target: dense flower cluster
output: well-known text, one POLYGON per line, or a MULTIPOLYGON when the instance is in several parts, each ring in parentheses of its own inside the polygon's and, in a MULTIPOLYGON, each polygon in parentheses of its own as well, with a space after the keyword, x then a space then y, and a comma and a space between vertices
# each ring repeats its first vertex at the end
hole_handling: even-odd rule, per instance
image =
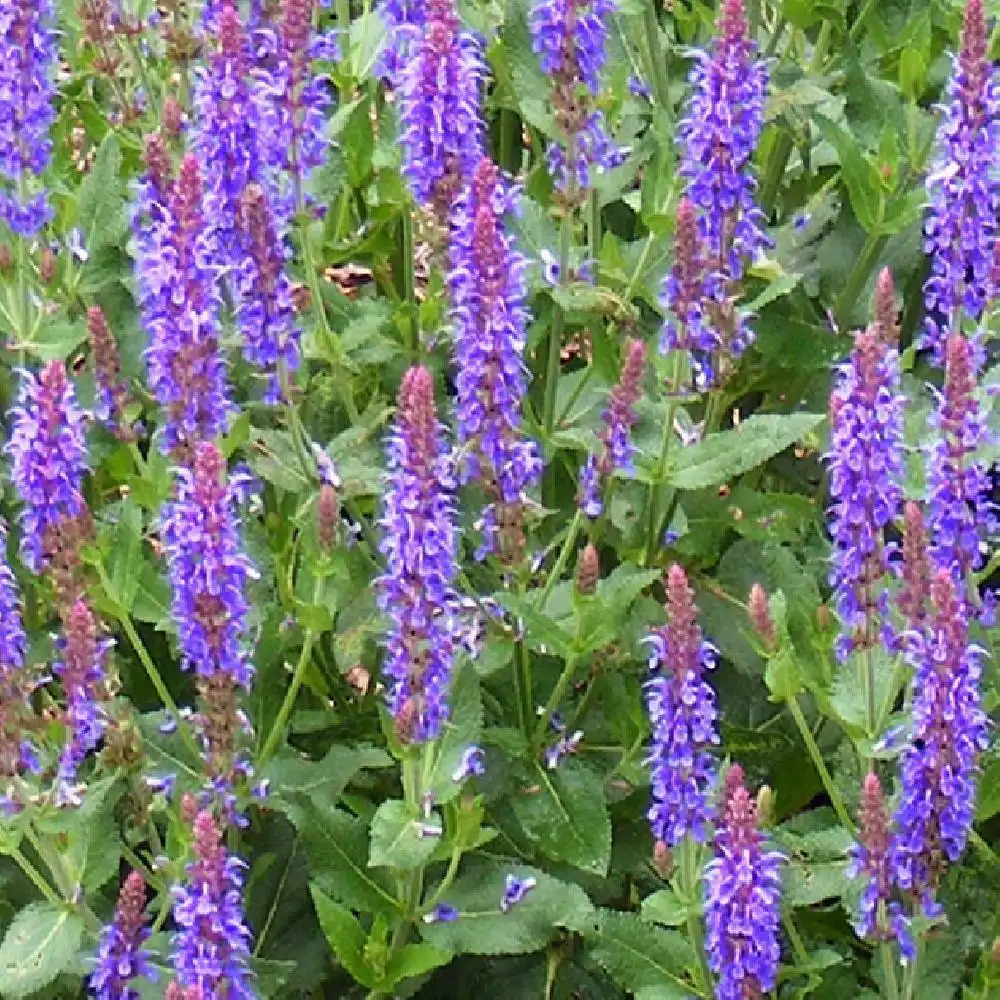
POLYGON ((925 224, 925 250, 931 258, 931 275, 924 287, 926 314, 924 345, 933 348, 937 362, 943 365, 948 334, 958 331, 961 314, 978 320, 986 304, 997 233, 997 217, 1000 210, 1000 173, 997 169, 997 150, 1000 145, 1000 82, 987 54, 988 36, 982 0, 968 0, 961 43, 947 87, 948 100, 944 107, 944 120, 939 129, 936 161, 926 181, 930 205, 925 224))
MULTIPOLYGON (((7 526, 0 520, 0 780, 5 783, 19 773, 22 765, 22 745, 25 735, 23 727, 30 685, 26 672, 26 656, 27 640, 23 625, 20 594, 15 577, 7 561, 7 526)), ((0 815, 11 806, 9 789, 0 787, 0 815)))
POLYGON ((221 672, 231 677, 235 684, 248 690, 254 673, 245 644, 248 606, 245 587, 255 573, 241 543, 236 512, 237 496, 241 486, 227 477, 224 458, 212 442, 202 442, 195 451, 193 468, 179 468, 174 498, 166 504, 162 514, 162 536, 173 594, 173 615, 178 627, 183 667, 207 679, 221 672))
POLYGON ((218 344, 218 302, 213 241, 204 216, 203 188, 199 164, 194 154, 184 156, 176 182, 170 176, 168 155, 161 137, 154 135, 147 142, 147 177, 141 185, 133 219, 139 251, 138 270, 142 319, 150 338, 147 359, 150 386, 166 416, 164 449, 175 456, 189 455, 198 441, 214 438, 224 430, 230 409, 225 363, 218 344))
POLYGON ((16 234, 32 237, 46 223, 51 212, 45 192, 29 193, 27 184, 44 173, 51 156, 52 144, 49 133, 55 118, 53 76, 56 63, 56 47, 53 29, 54 11, 52 0, 6 0, 0 7, 0 173, 7 182, 0 191, 0 216, 16 234))
POLYGON ((936 564, 952 570, 958 583, 963 586, 968 574, 982 565, 984 542, 996 525, 996 515, 989 499, 991 486, 988 467, 975 453, 987 435, 986 415, 981 409, 977 393, 973 343, 959 332, 948 337, 945 349, 945 379, 931 423, 937 433, 927 455, 928 515, 932 551, 936 564))
POLYGON ((379 60, 378 72, 391 80, 396 80, 400 72, 406 65, 422 35, 427 9, 427 0, 384 0, 377 9, 386 26, 386 43, 379 60))
POLYGON ((885 622, 888 594, 883 578, 890 565, 884 530, 901 514, 903 462, 903 399, 899 391, 898 351, 881 338, 875 325, 858 333, 850 359, 842 365, 830 400, 831 440, 828 456, 832 502, 830 529, 833 541, 833 566, 830 578, 836 589, 837 608, 844 630, 838 642, 838 654, 844 658, 854 650, 868 648, 880 641, 879 622, 885 622))
POLYGON ((693 594, 683 569, 675 563, 667 572, 667 625, 654 631, 649 640, 653 648, 649 666, 656 674, 646 683, 646 698, 652 733, 652 745, 648 761, 652 773, 651 803, 648 814, 654 838, 674 847, 687 835, 704 842, 711 815, 709 792, 717 769, 707 748, 719 742, 716 726, 717 715, 714 691, 704 678, 704 671, 714 666, 714 649, 702 639, 693 594))
POLYGON ((435 409, 432 375, 425 367, 409 368, 399 390, 397 420, 388 444, 388 483, 382 525, 384 532, 381 548, 388 569, 377 581, 379 604, 390 620, 385 671, 390 679, 389 705, 401 738, 416 742, 436 739, 448 714, 447 696, 451 677, 454 646, 452 611, 457 544, 452 503, 453 472, 435 409))
POLYGON ((154 978, 150 952, 144 946, 151 934, 145 914, 146 892, 144 879, 139 872, 133 871, 127 876, 120 892, 113 921, 103 930, 98 952, 97 965, 89 979, 89 985, 95 1000, 139 1000, 140 994, 133 984, 139 978, 154 978))
POLYGON ((76 781, 78 770, 88 752, 96 748, 103 734, 105 723, 102 702, 106 683, 105 666, 108 651, 113 645, 113 640, 101 638, 98 623, 84 600, 77 600, 68 612, 64 624, 64 634, 56 641, 58 658, 53 665, 53 673, 61 682, 66 703, 64 719, 67 731, 67 740, 59 759, 55 800, 64 804, 80 804, 79 787, 76 781))
POLYGON ((635 408, 641 392, 641 382, 646 360, 645 342, 631 337, 625 345, 625 356, 619 380, 612 391, 608 405, 602 415, 602 425, 599 435, 602 447, 599 454, 590 454, 580 473, 580 507, 589 518, 596 518, 602 513, 601 482, 617 471, 630 475, 635 475, 634 460, 635 449, 630 432, 638 419, 635 408))
POLYGON ((536 446, 521 433, 521 404, 527 390, 527 374, 523 358, 528 317, 524 278, 525 260, 502 225, 504 215, 513 209, 514 190, 506 184, 490 158, 481 158, 471 182, 459 200, 453 218, 449 282, 455 326, 455 378, 459 444, 465 447, 459 472, 462 482, 483 481, 492 500, 484 514, 484 542, 480 554, 495 553, 514 555, 522 549, 519 539, 501 537, 501 525, 511 522, 507 513, 521 504, 524 490, 538 480, 542 467, 536 446))
POLYGON ((724 782, 724 804, 715 838, 715 857, 705 868, 705 897, 706 945, 710 967, 718 974, 717 1000, 747 1000, 768 994, 775 986, 780 954, 778 931, 781 919, 780 904, 782 854, 763 850, 763 837, 758 828, 756 805, 745 787, 741 767, 732 765, 724 782))
POLYGON ((896 606, 903 617, 909 633, 920 634, 928 611, 931 565, 928 549, 927 535, 922 507, 914 501, 906 501, 903 515, 904 525, 902 547, 902 562, 900 568, 901 585, 896 596, 896 606))
POLYGON ((987 719, 981 707, 980 682, 985 651, 970 643, 967 610, 955 580, 947 568, 939 567, 931 583, 931 612, 923 634, 917 638, 907 652, 914 671, 912 686, 913 729, 901 763, 901 797, 893 820, 897 835, 892 859, 895 880, 901 888, 919 895, 927 909, 933 910, 933 895, 944 864, 957 861, 964 849, 974 817, 976 782, 980 755, 987 745, 987 719))
POLYGON ((243 914, 242 894, 245 864, 237 857, 228 854, 222 841, 222 832, 209 811, 200 811, 194 819, 194 860, 187 865, 185 881, 173 888, 173 917, 178 929, 174 938, 171 960, 180 987, 201 989, 199 996, 225 998, 229 1000, 251 1000, 254 996, 249 969, 251 935, 243 914))
POLYGON ((402 143, 404 156, 404 172, 417 202, 431 210, 441 224, 448 219, 453 203, 471 177, 482 156, 482 123, 480 105, 480 90, 485 68, 480 43, 472 34, 462 29, 452 0, 428 0, 426 19, 421 40, 400 77, 402 143))
POLYGON ((118 437, 127 441, 134 440, 136 431, 126 420, 125 409, 128 402, 128 388, 122 377, 120 358, 116 341, 101 306, 91 306, 87 313, 87 322, 97 393, 95 416, 118 437))
POLYGON ((6 450, 12 459, 11 477, 24 503, 21 515, 21 553, 26 565, 36 573, 42 572, 60 545, 62 534, 86 512, 81 490, 87 461, 84 419, 63 361, 51 361, 36 376, 26 371, 23 375, 18 406, 13 410, 14 427, 6 450))

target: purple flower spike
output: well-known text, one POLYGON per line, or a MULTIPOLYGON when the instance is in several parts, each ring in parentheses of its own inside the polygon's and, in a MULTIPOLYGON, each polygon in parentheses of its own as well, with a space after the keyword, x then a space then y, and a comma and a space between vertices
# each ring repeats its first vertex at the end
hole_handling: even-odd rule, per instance
POLYGON ((647 813, 655 840, 674 848, 689 834, 698 842, 705 842, 711 811, 708 794, 717 769, 707 748, 719 742, 716 726, 717 715, 714 691, 704 679, 704 671, 714 666, 713 649, 703 640, 692 592, 683 569, 674 563, 666 576, 668 625, 654 631, 649 640, 653 648, 649 667, 656 673, 646 685, 646 698, 652 733, 652 746, 647 761, 652 772, 651 805, 647 813))
POLYGON ((514 209, 514 190, 505 184, 493 161, 483 156, 475 170, 471 185, 459 200, 453 218, 449 283, 454 305, 458 440, 464 448, 464 460, 459 470, 462 483, 477 480, 484 483, 491 502, 484 515, 484 540, 479 555, 499 554, 515 562, 523 549, 520 512, 525 490, 539 480, 542 465, 536 445, 521 434, 521 403, 527 392, 527 373, 523 358, 528 317, 524 273, 526 263, 503 226, 503 216, 514 209))
POLYGON ((840 658, 880 643, 879 624, 885 625, 888 595, 884 579, 889 569, 885 527, 897 519, 902 511, 903 443, 903 398, 899 391, 898 352, 881 338, 875 325, 858 333, 850 360, 842 365, 830 399, 831 439, 829 454, 833 564, 830 578, 836 589, 837 609, 844 628, 836 646, 840 658))
POLYGON ((178 469, 175 497, 163 507, 162 533, 173 594, 172 612, 178 628, 183 667, 206 679, 220 673, 228 675, 236 685, 248 690, 254 673, 245 644, 248 606, 245 594, 248 583, 256 574, 243 549, 239 533, 236 509, 240 484, 228 479, 223 457, 213 443, 202 442, 195 452, 193 469, 178 469))
POLYGON ((0 174, 5 182, 0 192, 0 216, 15 234, 26 237, 34 236, 51 217, 47 195, 43 191, 22 201, 28 182, 43 175, 51 158, 52 144, 49 133, 55 119, 53 74, 56 66, 57 49, 53 29, 55 19, 52 0, 6 0, 0 7, 0 26, 2 33, 0 44, 0 92, 3 108, 0 118, 0 174))
POLYGON ((957 861, 964 850, 973 821, 980 754, 988 745, 988 722, 981 707, 980 682, 985 651, 970 643, 966 604, 949 569, 940 566, 931 584, 931 613, 923 635, 916 638, 906 652, 914 670, 912 685, 913 725, 911 742, 901 760, 901 796, 894 819, 897 836, 893 859, 895 881, 903 889, 919 895, 929 913, 934 911, 933 897, 945 863, 957 861))
POLYGON ((151 964, 151 953, 143 946, 150 936, 145 913, 146 891, 144 879, 138 871, 131 871, 127 877, 120 892, 113 922, 104 929, 99 946, 97 966, 90 977, 89 984, 95 1000, 139 1000, 140 994, 132 985, 137 978, 155 979, 155 971, 151 964))
POLYGON ((113 646, 113 640, 100 638, 98 624, 86 603, 79 599, 69 610, 64 625, 64 633, 57 641, 58 660, 53 664, 53 673, 61 682, 66 701, 65 718, 67 742, 60 756, 56 781, 56 800, 59 804, 75 805, 80 803, 80 789, 76 781, 78 771, 88 752, 96 748, 104 732, 105 722, 101 703, 105 694, 105 662, 108 650, 113 646))
POLYGON ((782 854, 763 850, 763 837, 759 830, 755 803, 744 786, 742 767, 733 764, 726 776, 724 784, 724 806, 715 838, 715 858, 705 866, 705 900, 706 946, 710 968, 718 975, 716 996, 721 1000, 746 1000, 768 994, 775 986, 780 956, 779 939, 782 854))
POLYGON ((86 465, 85 421, 62 361, 50 361, 37 376, 26 372, 23 376, 18 406, 13 410, 14 427, 6 450, 12 459, 11 476, 24 504, 20 519, 22 530, 21 553, 26 565, 35 573, 43 572, 61 546, 61 539, 85 513, 82 486, 86 465))
MULTIPOLYGON (((0 780, 5 786, 20 773, 25 763, 23 745, 26 717, 30 711, 28 699, 31 687, 25 664, 27 641, 23 626, 21 597, 16 579, 7 562, 7 532, 5 523, 0 519, 0 780)), ((8 786, 0 790, 0 811, 6 806, 12 809, 14 800, 8 786)))
POLYGON ((945 348, 945 379, 931 423, 938 433, 927 454, 928 522, 932 554, 937 565, 951 569, 957 582, 963 587, 969 573, 983 565, 983 542, 996 528, 996 515, 989 499, 991 486, 988 465, 973 456, 987 435, 986 415, 982 410, 976 395, 975 345, 958 332, 949 336, 945 348))
POLYGON ((222 833, 210 812, 202 810, 194 820, 194 861, 186 865, 186 880, 173 888, 174 903, 173 914, 178 930, 174 938, 171 960, 180 986, 201 991, 199 996, 234 1000, 253 1000, 255 993, 251 986, 249 967, 251 935, 244 918, 242 899, 245 863, 237 857, 228 855, 222 841, 222 833))
POLYGON ((608 405, 602 413, 602 425, 599 436, 602 446, 599 457, 589 456, 580 474, 580 507, 589 518, 597 518, 603 509, 600 493, 600 480, 607 480, 616 470, 630 476, 635 474, 634 461, 635 447, 631 438, 631 431, 638 419, 634 408, 641 394, 641 383, 646 361, 646 350, 644 342, 630 337, 625 346, 625 357, 619 380, 611 393, 608 405))
POLYGON ((428 0, 423 36, 410 61, 401 74, 399 82, 401 97, 400 113, 405 174, 416 201, 431 212, 440 224, 444 225, 458 196, 481 160, 483 127, 480 104, 480 91, 485 69, 480 43, 468 32, 462 30, 452 0, 428 0))
POLYGON ((213 241, 204 216, 202 180, 197 159, 192 153, 184 157, 176 183, 171 183, 168 154, 161 138, 155 135, 147 141, 148 176, 141 186, 134 221, 140 251, 138 268, 142 317, 151 342, 147 354, 150 386, 166 415, 165 451, 180 458, 190 455, 198 441, 213 438, 224 431, 230 409, 225 364, 218 345, 218 305, 213 241))
POLYGON ((428 369, 417 366, 406 371, 399 391, 397 420, 388 444, 388 480, 382 525, 384 533, 380 549, 388 569, 376 582, 379 605, 389 619, 385 672, 390 680, 389 705, 400 740, 417 743, 436 739, 448 714, 447 698, 452 673, 455 639, 453 582, 456 574, 456 539, 453 504, 454 483, 451 462, 435 411, 433 379, 428 369))
POLYGON ((937 364, 944 365, 947 337, 958 329, 962 312, 975 321, 980 317, 988 299, 1000 207, 1000 175, 996 168, 996 150, 1000 141, 1000 84, 987 55, 988 35, 982 0, 967 0, 961 44, 947 88, 948 101, 938 133, 937 157, 926 183, 930 203, 925 223, 925 252, 930 255, 932 272, 924 287, 926 322, 923 345, 933 348, 937 364))

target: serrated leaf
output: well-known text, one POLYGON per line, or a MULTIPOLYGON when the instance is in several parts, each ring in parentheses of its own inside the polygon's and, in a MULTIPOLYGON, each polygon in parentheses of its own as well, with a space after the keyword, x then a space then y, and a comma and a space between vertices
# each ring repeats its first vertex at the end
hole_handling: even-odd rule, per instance
POLYGON ((689 914, 689 906, 671 889, 664 889, 654 893, 643 900, 641 910, 643 919, 668 927, 677 927, 685 922, 689 914))
POLYGON ((594 913, 592 904, 579 886, 562 882, 538 870, 519 865, 506 866, 494 863, 470 862, 443 900, 458 909, 458 916, 454 921, 433 923, 422 929, 424 938, 437 947, 455 952, 483 955, 511 955, 526 954, 544 948, 561 928, 583 933, 589 929, 594 913), (500 907, 507 874, 535 879, 535 885, 520 901, 505 912, 500 907))
POLYGON ((642 996, 664 1000, 685 1000, 691 995, 693 987, 687 978, 687 971, 695 961, 694 949, 681 934, 652 925, 634 914, 601 909, 594 932, 587 936, 590 957, 598 963, 619 986, 642 996))
POLYGON ((421 976, 450 962, 453 957, 453 951, 440 948, 425 942, 407 944, 388 964, 379 987, 384 991, 393 990, 398 983, 421 976))
POLYGON ((871 233, 877 230, 881 221, 881 180, 876 166, 867 160, 859 147, 857 139, 836 123, 821 115, 815 115, 814 119, 822 134, 837 152, 843 178, 855 216, 866 232, 871 233))
POLYGON ((290 750, 270 761, 263 770, 263 775, 270 783, 270 800, 280 806, 300 796, 308 797, 315 803, 325 803, 332 807, 355 775, 365 768, 384 768, 392 765, 392 760, 385 752, 376 748, 355 748, 334 744, 320 761, 311 761, 290 750))
POLYGON ((32 904, 19 912, 9 927, 0 947, 0 995, 7 1000, 21 1000, 50 983, 59 975, 74 966, 85 928, 83 918, 66 906, 45 902, 32 904))
POLYGON ((376 812, 371 824, 369 856, 368 863, 370 867, 390 867, 409 870, 419 867, 428 861, 440 842, 438 837, 423 834, 424 824, 420 815, 408 804, 399 800, 389 800, 381 804, 376 812))
POLYGON ((513 811, 525 834, 548 856, 557 861, 563 861, 589 872, 602 875, 607 874, 611 849, 611 825, 608 813, 603 779, 580 761, 568 758, 553 772, 536 763, 533 773, 535 787, 514 797, 513 811))
POLYGON ((92 254, 98 249, 119 240, 126 230, 125 202, 120 181, 120 174, 122 166, 122 154, 116 135, 109 130, 97 152, 90 170, 81 185, 77 203, 78 223, 84 234, 85 247, 92 254))
POLYGON ((753 416, 734 429, 712 434, 700 442, 682 451, 670 477, 671 484, 678 489, 693 490, 720 485, 760 465, 779 454, 818 426, 824 418, 823 414, 809 413, 769 414, 753 416))
POLYGON ((570 633, 546 613, 539 613, 531 596, 502 592, 494 595, 496 600, 523 623, 526 641, 530 649, 565 658, 570 654, 572 639, 570 633))
POLYGON ((365 960, 364 951, 367 940, 367 934, 350 910, 331 899, 314 883, 310 883, 310 891, 322 931, 331 949, 351 976, 365 987, 372 988, 376 981, 376 976, 365 960))
POLYGON ((463 756, 468 747, 480 744, 483 721, 483 710, 478 677, 474 669, 468 665, 456 673, 450 693, 450 714, 439 742, 429 786, 435 801, 441 803, 449 801, 461 792, 462 784, 454 781, 452 777, 460 765, 463 756))

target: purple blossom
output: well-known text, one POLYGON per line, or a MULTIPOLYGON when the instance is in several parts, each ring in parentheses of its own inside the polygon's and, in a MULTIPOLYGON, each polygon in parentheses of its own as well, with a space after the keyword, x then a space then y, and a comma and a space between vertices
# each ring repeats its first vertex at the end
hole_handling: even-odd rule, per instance
POLYGON ((479 776, 484 775, 486 771, 484 751, 478 746, 473 745, 466 748, 462 755, 459 765, 452 775, 452 781, 456 783, 464 782, 468 778, 474 775, 479 776))
POLYGON ((31 179, 41 177, 49 164, 52 148, 50 130, 55 119, 53 76, 56 64, 57 50, 53 28, 55 17, 52 0, 6 0, 0 7, 0 25, 3 35, 0 52, 0 173, 6 182, 0 192, 0 215, 15 234, 27 237, 35 235, 52 215, 45 191, 30 195, 28 189, 31 179))
POLYGON ((963 852, 974 818, 979 757, 988 744, 988 721, 981 707, 980 684, 985 651, 970 642, 966 604, 948 567, 939 567, 931 585, 931 612, 924 631, 907 647, 907 656, 914 670, 911 689, 913 722, 911 739, 901 758, 901 795, 893 821, 897 835, 892 857, 894 877, 900 888, 918 894, 928 912, 934 912, 933 896, 946 861, 956 862, 963 852))
POLYGON ((398 398, 398 414, 387 448, 388 477, 384 512, 380 522, 384 533, 380 548, 388 569, 376 582, 379 606, 389 619, 384 671, 390 680, 389 705, 400 739, 411 742, 435 740, 448 716, 447 697, 451 679, 455 642, 453 581, 455 577, 457 540, 454 522, 452 464, 435 411, 433 379, 428 369, 417 366, 405 372, 398 398))
POLYGON ((78 405, 64 363, 56 360, 45 365, 37 376, 27 372, 23 374, 18 406, 13 411, 14 425, 6 450, 11 457, 11 477, 24 503, 20 519, 22 531, 21 553, 25 563, 33 572, 40 573, 48 564, 70 524, 85 513, 82 485, 87 466, 84 414, 78 405))
POLYGON ((193 469, 179 468, 174 497, 165 505, 162 515, 162 536, 173 595, 172 614, 177 624, 183 667, 207 679, 221 673, 231 678, 234 684, 248 690, 254 673, 245 644, 248 607, 245 587, 256 574, 242 547, 236 510, 239 485, 228 478, 224 458, 212 442, 201 442, 195 451, 193 469))
POLYGON ((646 361, 646 344, 635 338, 629 338, 625 346, 625 357, 618 382, 611 393, 608 404, 602 414, 602 422, 599 438, 602 446, 599 456, 589 456, 580 474, 580 507, 589 518, 600 516, 603 506, 600 495, 600 480, 610 478, 617 470, 629 476, 635 475, 634 460, 635 448, 630 433, 638 418, 634 407, 641 394, 641 383, 646 361))
POLYGON ((150 386, 166 416, 164 450, 179 457, 190 454, 199 440, 212 439, 224 431, 231 406, 224 360, 219 348, 217 276, 213 240, 205 219, 200 169, 194 153, 184 156, 176 182, 171 181, 168 153, 161 137, 153 134, 147 141, 147 176, 140 185, 133 221, 138 247, 139 299, 144 326, 150 337, 147 359, 150 386))
POLYGON ((705 841, 711 813, 709 791, 717 769, 707 748, 719 742, 716 726, 717 715, 714 691, 704 678, 704 671, 714 666, 714 650, 703 640, 692 592, 683 569, 675 563, 668 571, 666 584, 668 624, 654 631, 649 640, 653 648, 649 665, 655 676, 646 683, 646 699, 652 733, 652 744, 648 760, 651 771, 651 804, 647 814, 655 840, 673 848, 689 835, 699 842, 705 841))
POLYGON ((527 370, 523 359, 528 318, 524 277, 526 263, 503 226, 503 215, 513 209, 515 191, 505 184, 492 160, 484 156, 477 165, 471 184, 459 199, 453 217, 449 282, 453 303, 458 429, 458 440, 464 451, 459 473, 462 483, 477 480, 485 484, 490 502, 484 514, 484 540, 479 555, 502 554, 514 557, 520 550, 519 540, 503 530, 522 503, 525 490, 539 480, 542 466, 537 447, 521 433, 521 404, 527 392, 527 370))
MULTIPOLYGON (((27 641, 23 626, 21 598, 17 582, 7 560, 7 525, 0 519, 0 780, 6 781, 17 776, 24 764, 23 741, 25 715, 29 711, 28 698, 31 686, 26 670, 27 641)), ((4 804, 11 805, 10 791, 5 788, 0 794, 0 812, 4 804)))
POLYGON ((763 835, 759 832, 756 805, 744 785, 742 767, 733 764, 724 781, 724 806, 715 837, 715 857, 704 867, 706 942, 709 966, 718 976, 716 996, 721 1000, 745 1000, 767 994, 774 988, 780 959, 779 931, 782 854, 763 850, 763 835))
POLYGON ((879 624, 886 626, 888 593, 884 580, 890 565, 884 530, 902 513, 903 441, 903 398, 899 391, 898 351, 881 337, 875 325, 857 334, 851 358, 842 365, 830 399, 831 435, 829 455, 831 510, 830 528, 833 544, 831 580, 836 590, 836 605, 844 628, 837 644, 838 655, 845 659, 852 651, 869 648, 880 641, 879 624))
POLYGON ((386 44, 380 56, 376 71, 381 75, 387 77, 392 81, 396 81, 416 49, 422 36, 427 12, 427 0, 383 0, 378 7, 378 12, 386 25, 386 44))
POLYGON ((997 216, 1000 209, 1000 175, 996 168, 996 151, 1000 142, 1000 85, 987 54, 988 40, 982 0, 967 0, 961 46, 948 83, 944 117, 938 131, 936 160, 926 183, 930 203, 925 223, 925 251, 931 258, 931 275, 924 287, 926 320, 923 346, 933 347, 937 364, 944 364, 945 345, 950 333, 957 331, 962 311, 973 320, 979 319, 986 304, 997 233, 997 216))
POLYGON ((68 738, 60 756, 56 781, 56 801, 61 804, 76 805, 81 801, 77 773, 88 752, 96 748, 104 732, 105 724, 102 702, 105 694, 105 661, 114 641, 100 638, 98 622, 84 600, 77 600, 69 610, 64 621, 64 633, 56 642, 58 659, 53 665, 53 673, 61 682, 66 703, 64 718, 68 738))
POLYGON ((199 989, 204 997, 224 997, 228 1000, 252 1000, 254 996, 249 969, 251 935, 243 914, 242 894, 246 864, 239 858, 228 854, 222 842, 222 833, 209 811, 201 811, 194 820, 194 860, 186 866, 186 879, 172 889, 174 900, 173 917, 178 929, 173 941, 171 960, 180 986, 199 989))
POLYGON ((423 916, 423 921, 428 924, 440 922, 453 922, 458 919, 459 911, 453 905, 442 903, 437 905, 430 911, 423 916))
POLYGON ((423 36, 399 77, 401 136, 404 163, 403 172, 418 203, 429 209, 442 224, 448 219, 454 202, 471 177, 482 157, 482 123, 479 92, 486 71, 480 42, 470 33, 462 29, 452 0, 428 0, 423 36))
POLYGON ((519 877, 513 874, 507 874, 505 881, 505 885, 500 905, 501 911, 506 912, 523 900, 527 894, 537 886, 537 880, 531 876, 519 877))
POLYGON ((988 466, 976 457, 977 450, 987 437, 986 416, 978 401, 974 345, 959 332, 948 336, 945 348, 945 376, 943 390, 938 394, 936 411, 932 414, 931 425, 938 432, 927 451, 928 521, 932 554, 936 565, 953 570, 957 584, 963 585, 969 573, 983 565, 983 543, 996 526, 995 510, 989 499, 991 487, 988 466))
POLYGON ((155 972, 151 964, 151 954, 144 946, 150 935, 145 913, 146 889, 142 874, 131 870, 121 889, 113 921, 102 931, 96 966, 89 979, 89 985, 95 1000, 140 1000, 140 994, 132 985, 137 978, 155 979, 155 972))

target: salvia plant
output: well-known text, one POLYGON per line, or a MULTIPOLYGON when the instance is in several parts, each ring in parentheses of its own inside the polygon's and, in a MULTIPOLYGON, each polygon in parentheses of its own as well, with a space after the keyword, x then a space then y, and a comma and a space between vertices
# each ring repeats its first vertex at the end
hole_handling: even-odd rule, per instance
POLYGON ((997 669, 1000 234, 1000 9, 982 0, 499 0, 0 0, 0 996, 7 1000, 404 1000, 766 1000, 997 1000, 1000 996, 1000 676, 997 669))

